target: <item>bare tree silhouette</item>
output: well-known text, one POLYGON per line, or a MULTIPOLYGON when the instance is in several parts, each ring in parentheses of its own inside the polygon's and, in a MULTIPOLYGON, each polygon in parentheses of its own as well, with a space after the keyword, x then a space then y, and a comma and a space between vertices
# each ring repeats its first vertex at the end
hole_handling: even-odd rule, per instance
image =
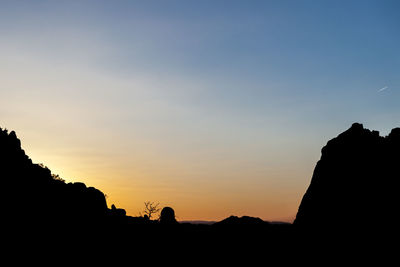
POLYGON ((144 201, 145 208, 143 212, 149 219, 151 219, 153 215, 157 214, 160 210, 158 207, 160 203, 158 203, 154 204, 154 202, 146 201, 145 203, 144 201))

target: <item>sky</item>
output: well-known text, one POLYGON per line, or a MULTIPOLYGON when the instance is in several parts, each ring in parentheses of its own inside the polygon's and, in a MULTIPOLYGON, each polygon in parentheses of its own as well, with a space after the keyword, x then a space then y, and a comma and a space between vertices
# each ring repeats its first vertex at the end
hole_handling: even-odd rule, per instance
POLYGON ((386 136, 392 128, 400 127, 400 1, 361 1, 217 1, 148 1, 0 1, 0 127, 15 130, 22 143, 22 147, 35 163, 42 163, 68 182, 81 182, 105 192, 108 204, 126 209, 128 215, 138 216, 146 200, 174 208, 178 220, 221 220, 231 215, 259 217, 266 220, 292 221, 305 191, 309 185, 314 167, 326 142, 357 122, 386 136))

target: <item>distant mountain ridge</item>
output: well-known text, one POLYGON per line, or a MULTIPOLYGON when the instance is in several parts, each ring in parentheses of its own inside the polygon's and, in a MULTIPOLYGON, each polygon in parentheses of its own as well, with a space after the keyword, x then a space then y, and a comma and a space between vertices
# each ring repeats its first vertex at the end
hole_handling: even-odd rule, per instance
POLYGON ((246 216, 239 217, 235 216, 231 216, 221 221, 215 223, 214 225, 236 225, 238 226, 243 225, 247 226, 252 225, 263 225, 270 224, 270 223, 259 218, 246 216))
MULTIPOLYGON (((195 224, 204 225, 212 225, 217 224, 223 222, 225 223, 229 221, 233 218, 238 218, 238 220, 234 219, 233 222, 233 223, 241 221, 240 220, 240 218, 236 216, 231 216, 229 217, 224 219, 220 221, 215 221, 197 220, 188 220, 178 221, 181 223, 195 224)), ((263 221, 269 224, 276 225, 283 225, 290 224, 289 222, 279 221, 263 221)), ((244 216, 242 217, 252 218, 258 221, 258 218, 246 216, 244 216)))
POLYGON ((179 223, 193 224, 206 225, 211 225, 215 223, 216 223, 216 221, 212 221, 200 220, 181 220, 183 221, 179 221, 179 223))

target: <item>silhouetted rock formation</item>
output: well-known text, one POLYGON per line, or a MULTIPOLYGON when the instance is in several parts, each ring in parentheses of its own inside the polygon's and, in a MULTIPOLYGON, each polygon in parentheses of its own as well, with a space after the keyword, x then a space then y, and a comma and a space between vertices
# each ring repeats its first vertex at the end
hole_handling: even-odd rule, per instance
POLYGON ((44 225, 51 225, 64 224, 62 225, 80 224, 87 222, 95 223, 100 221, 110 214, 104 194, 100 191, 92 187, 87 187, 82 183, 66 183, 58 177, 53 176, 48 168, 38 164, 33 164, 32 161, 21 148, 21 143, 14 131, 9 132, 0 128, 0 166, 1 180, 3 191, 3 197, 8 203, 5 208, 6 215, 4 220, 12 224, 19 223, 29 225, 37 224, 44 225))
POLYGON ((296 226, 318 229, 328 229, 336 232, 345 230, 361 232, 366 230, 376 232, 397 223, 396 219, 399 201, 398 194, 398 180, 400 176, 400 128, 393 129, 387 137, 381 137, 377 131, 372 131, 363 128, 361 124, 355 123, 349 129, 330 141, 322 150, 322 156, 315 168, 310 185, 303 198, 294 222, 296 226))
POLYGON ((177 224, 178 222, 176 221, 175 214, 174 210, 170 207, 164 207, 161 212, 160 217, 160 223, 163 224, 177 224))
POLYGON ((116 208, 114 204, 112 204, 110 214, 114 216, 117 216, 122 217, 126 216, 126 211, 124 209, 116 208))

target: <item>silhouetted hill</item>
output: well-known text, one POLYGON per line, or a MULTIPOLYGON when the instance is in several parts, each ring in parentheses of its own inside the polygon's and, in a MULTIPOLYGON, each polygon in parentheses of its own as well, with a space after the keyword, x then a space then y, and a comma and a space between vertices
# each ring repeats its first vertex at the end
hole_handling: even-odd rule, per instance
POLYGON ((336 232, 345 231, 360 232, 367 231, 368 233, 377 232, 392 225, 397 224, 398 199, 398 180, 400 176, 400 128, 393 129, 389 135, 385 137, 380 136, 379 132, 364 129, 362 124, 355 123, 349 129, 330 141, 322 149, 322 155, 315 168, 311 182, 302 200, 295 220, 294 225, 305 228, 324 229, 336 232))
POLYGON ((268 225, 271 223, 261 220, 263 219, 253 217, 245 216, 239 217, 235 216, 231 216, 219 222, 217 222, 213 225, 218 226, 241 226, 268 225))
POLYGON ((51 174, 50 170, 42 165, 38 164, 34 164, 21 147, 21 143, 14 131, 9 132, 0 128, 0 169, 3 192, 3 196, 5 200, 4 220, 10 224, 41 225, 82 225, 85 223, 97 224, 95 223, 104 222, 105 217, 115 216, 125 216, 125 211, 114 207, 111 211, 107 207, 105 196, 102 192, 97 189, 92 187, 88 187, 83 183, 66 183, 57 176, 51 174))

